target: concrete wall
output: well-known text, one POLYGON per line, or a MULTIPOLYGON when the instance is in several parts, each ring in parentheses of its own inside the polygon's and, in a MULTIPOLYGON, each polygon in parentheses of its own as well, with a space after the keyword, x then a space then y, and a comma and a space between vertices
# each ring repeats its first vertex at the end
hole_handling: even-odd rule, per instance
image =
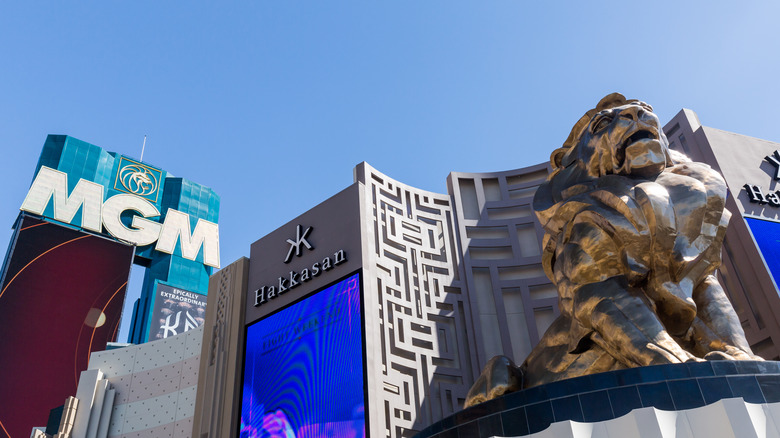
POLYGON ((485 173, 451 173, 446 181, 453 200, 462 261, 474 325, 473 334, 476 340, 479 369, 493 356, 501 354, 511 357, 520 365, 552 322, 559 314, 556 289, 544 273, 541 262, 541 241, 544 233, 533 212, 532 203, 536 189, 546 178, 551 168, 546 162, 538 165, 503 172, 485 173))
MULTIPOLYGON (((72 423, 72 438, 79 438, 185 438, 191 436, 203 333, 203 328, 199 327, 179 335, 148 343, 93 353, 87 370, 81 373, 76 398, 75 418, 72 423)), ((60 428, 62 432, 69 421, 62 421, 60 428)))
POLYGON ((198 390, 193 422, 192 437, 200 438, 217 437, 230 437, 237 429, 240 395, 241 365, 243 357, 244 339, 244 329, 243 324, 245 312, 244 298, 247 288, 247 279, 249 267, 249 259, 241 258, 218 272, 211 277, 209 284, 210 303, 207 307, 205 322, 203 326, 204 336, 203 349, 200 359, 200 371, 198 377, 198 390))

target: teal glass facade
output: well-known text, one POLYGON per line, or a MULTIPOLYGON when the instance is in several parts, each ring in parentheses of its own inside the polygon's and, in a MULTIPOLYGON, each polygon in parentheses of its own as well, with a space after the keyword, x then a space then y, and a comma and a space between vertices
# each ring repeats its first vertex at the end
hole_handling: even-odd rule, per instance
MULTIPOLYGON (((169 209, 175 209, 190 216, 190 230, 195 230, 198 220, 202 219, 217 224, 219 217, 220 198, 212 189, 184 178, 175 177, 159 167, 124 156, 66 135, 49 135, 46 140, 36 168, 35 175, 45 166, 66 173, 68 177, 68 193, 72 192, 79 180, 84 179, 104 186, 104 200, 121 193, 130 193, 123 184, 126 180, 120 169, 127 165, 141 166, 156 184, 156 190, 140 196, 152 203, 161 213, 160 218, 149 218, 162 224, 169 209)), ((178 241, 172 255, 155 250, 154 244, 136 248, 134 263, 146 267, 141 296, 134 305, 129 342, 140 343, 149 341, 149 313, 153 303, 156 286, 160 283, 205 295, 208 288, 208 279, 214 269, 204 264, 202 247, 194 261, 182 257, 181 245, 178 241)), ((122 222, 128 227, 134 215, 127 211, 122 214, 122 222)), ((49 219, 53 218, 53 206, 51 202, 42 215, 49 219)), ((79 209, 71 224, 81 224, 81 211, 79 209)), ((68 225, 78 229, 76 225, 68 225)))

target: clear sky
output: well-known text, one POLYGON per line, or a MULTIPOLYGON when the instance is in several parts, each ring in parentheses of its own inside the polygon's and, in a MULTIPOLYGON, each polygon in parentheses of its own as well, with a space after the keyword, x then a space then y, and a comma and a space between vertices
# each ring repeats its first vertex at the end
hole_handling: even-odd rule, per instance
MULTIPOLYGON (((30 183, 46 134, 67 134, 113 151, 139 158, 144 135, 148 135, 144 161, 213 188, 221 196, 220 227, 221 258, 223 266, 249 253, 249 244, 352 183, 352 167, 362 161, 407 184, 435 192, 446 192, 445 179, 450 171, 478 172, 507 170, 541 163, 564 141, 574 121, 612 90, 652 103, 664 123, 684 107, 695 110, 704 125, 780 142, 777 103, 780 99, 780 2, 693 1, 689 2, 570 2, 418 0, 411 1, 269 0, 211 2, 205 1, 6 1, 0 9, 0 126, 2 155, 0 221, 0 248, 7 248, 12 225, 30 183)), ((137 297, 142 270, 135 269, 131 277, 131 301, 137 297)), ((124 342, 130 317, 126 317, 119 339, 124 342)))

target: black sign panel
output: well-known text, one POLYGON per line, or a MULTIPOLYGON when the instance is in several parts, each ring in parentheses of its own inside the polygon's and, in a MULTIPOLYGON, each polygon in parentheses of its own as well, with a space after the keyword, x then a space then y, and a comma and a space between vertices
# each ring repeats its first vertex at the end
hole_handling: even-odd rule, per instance
POLYGON ((156 289, 152 311, 150 317, 149 341, 158 339, 162 339, 188 331, 202 325, 204 322, 207 297, 197 293, 170 286, 162 283, 158 283, 156 289))

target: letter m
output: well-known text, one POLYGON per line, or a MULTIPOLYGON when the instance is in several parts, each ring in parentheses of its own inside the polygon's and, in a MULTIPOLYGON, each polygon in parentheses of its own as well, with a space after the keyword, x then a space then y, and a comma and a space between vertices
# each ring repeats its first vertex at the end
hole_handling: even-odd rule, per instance
POLYGON ((82 215, 81 227, 96 232, 101 232, 101 209, 103 201, 103 186, 99 184, 82 179, 78 182, 72 192, 68 196, 68 187, 67 174, 47 167, 42 166, 35 179, 20 209, 38 215, 43 215, 49 202, 53 197, 53 219, 70 224, 81 207, 82 215))
POLYGON ((177 240, 181 241, 181 257, 195 261, 202 245, 204 264, 217 268, 220 268, 219 250, 218 225, 202 219, 198 219, 194 232, 190 233, 190 216, 174 209, 168 209, 159 238, 156 245, 156 250, 170 254, 174 253, 177 240))

